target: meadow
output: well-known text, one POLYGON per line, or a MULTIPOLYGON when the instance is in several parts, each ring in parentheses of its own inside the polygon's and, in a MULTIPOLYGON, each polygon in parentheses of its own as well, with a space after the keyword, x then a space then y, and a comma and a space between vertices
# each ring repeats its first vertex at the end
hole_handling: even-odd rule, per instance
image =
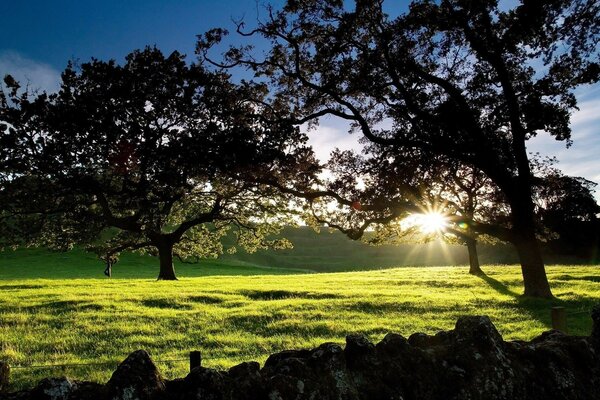
POLYGON ((460 315, 489 315, 505 339, 530 339, 550 328, 550 307, 560 305, 567 307, 569 334, 588 335, 592 329, 588 309, 600 302, 600 269, 595 266, 548 266, 548 272, 556 300, 523 299, 520 269, 516 266, 484 266, 487 277, 469 276, 466 267, 404 267, 342 272, 316 272, 312 269, 267 267, 238 260, 216 260, 176 265, 180 281, 156 281, 157 262, 149 257, 126 255, 115 267, 115 276, 110 279, 103 277, 101 265, 92 256, 77 250, 67 253, 55 253, 33 249, 0 253, 0 358, 12 364, 13 388, 31 386, 43 377, 65 375, 79 379, 106 381, 118 363, 132 351, 141 348, 148 350, 163 373, 169 378, 185 376, 188 366, 187 356, 190 350, 201 350, 204 366, 227 368, 242 361, 254 360, 262 362, 273 352, 295 348, 309 348, 328 341, 342 344, 347 333, 363 333, 376 343, 389 331, 408 336, 415 332, 433 333, 452 328, 460 315), (55 364, 68 366, 48 368, 55 364))

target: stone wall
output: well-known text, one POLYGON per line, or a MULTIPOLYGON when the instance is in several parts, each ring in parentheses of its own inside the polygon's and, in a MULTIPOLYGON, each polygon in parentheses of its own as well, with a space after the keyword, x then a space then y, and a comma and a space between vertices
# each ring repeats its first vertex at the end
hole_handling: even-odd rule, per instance
POLYGON ((202 367, 194 368, 184 379, 164 380, 148 354, 142 350, 135 351, 123 361, 106 384, 72 381, 66 378, 45 379, 31 390, 1 395, 3 399, 20 400, 148 399, 265 400, 336 399, 442 400, 460 399, 505 400, 600 399, 600 307, 593 312, 594 326, 590 337, 569 336, 557 331, 548 331, 529 342, 519 341, 505 342, 487 316, 460 317, 454 330, 440 332, 433 336, 417 333, 407 338, 391 333, 376 345, 359 335, 347 336, 345 348, 327 342, 312 350, 291 350, 271 355, 261 369, 257 362, 245 362, 224 372, 202 367))

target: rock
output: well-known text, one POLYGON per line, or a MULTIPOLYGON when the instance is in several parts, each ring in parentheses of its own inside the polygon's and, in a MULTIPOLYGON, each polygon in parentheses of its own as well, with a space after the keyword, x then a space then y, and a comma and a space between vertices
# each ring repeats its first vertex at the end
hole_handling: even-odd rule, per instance
POLYGON ((343 364, 344 350, 338 344, 332 343, 323 343, 315 349, 310 352, 310 360, 314 363, 325 367, 329 367, 335 364, 339 365, 343 364))
POLYGON ((389 333, 375 346, 378 354, 381 357, 388 357, 395 358, 404 354, 410 346, 408 340, 401 335, 393 333, 389 333))
POLYGON ((310 354, 310 350, 287 350, 281 352, 270 355, 267 359, 264 366, 265 369, 269 369, 275 367, 282 361, 291 358, 296 358, 294 359, 303 358, 307 358, 310 354))
POLYGON ((106 399, 107 397, 105 386, 98 383, 92 382, 80 382, 78 381, 73 383, 73 388, 68 398, 70 400, 97 400, 106 399))
POLYGON ((442 363, 446 368, 447 373, 439 384, 447 387, 449 392, 454 394, 452 398, 458 399, 471 397, 478 398, 512 399, 520 389, 520 385, 516 384, 512 367, 506 353, 505 344, 500 334, 487 316, 466 316, 458 319, 454 330, 450 333, 452 338, 442 358, 442 363))
POLYGON ((9 388, 10 380, 10 367, 8 363, 2 362, 0 360, 0 393, 7 392, 9 388))
POLYGON ((597 348, 600 352, 600 305, 593 308, 591 315, 593 321, 593 325, 591 334, 590 338, 592 342, 597 348))
POLYGON ((236 379, 245 379, 249 377, 260 377, 260 364, 256 362, 244 362, 235 366, 234 366, 229 369, 228 374, 231 378, 236 379))
POLYGON ((184 394, 182 399, 215 400, 219 400, 229 398, 228 393, 231 389, 230 381, 220 372, 213 369, 202 367, 200 366, 193 369, 184 379, 184 394))
POLYGON ((440 385, 439 381, 443 374, 445 369, 435 362, 433 347, 438 345, 439 338, 421 333, 417 333, 410 336, 408 340, 401 335, 389 334, 376 346, 378 357, 382 363, 381 368, 377 371, 390 394, 387 398, 402 398, 425 399, 435 398, 436 387, 440 385))
POLYGON ((358 395, 353 384, 351 376, 347 370, 344 350, 339 345, 332 343, 325 343, 311 351, 310 361, 310 365, 314 375, 313 379, 318 390, 314 390, 313 393, 320 394, 320 398, 343 399, 358 399, 358 395))
POLYGON ((260 372, 260 365, 256 362, 244 362, 229 369, 228 375, 232 382, 232 397, 236 399, 245 400, 257 400, 265 397, 264 391, 260 389, 263 387, 262 378, 260 372))
POLYGON ((481 350, 495 350, 501 348, 504 342, 500 334, 487 316, 465 316, 458 319, 456 323, 454 333, 456 340, 460 343, 465 343, 470 345, 474 345, 481 350))
POLYGON ((314 398, 318 399, 322 398, 317 386, 310 379, 310 381, 289 375, 277 374, 268 378, 266 382, 266 398, 270 400, 304 399, 314 398))
POLYGON ((157 368, 146 351, 142 350, 137 350, 129 355, 117 368, 106 385, 109 399, 112 400, 142 400, 153 399, 157 397, 165 391, 165 383, 157 368))
POLYGON ((346 338, 346 345, 344 351, 347 367, 351 369, 355 368, 366 367, 374 364, 377 360, 374 353, 376 353, 374 344, 369 341, 364 335, 348 335, 346 338))
POLYGON ((66 376, 61 378, 48 378, 41 380, 32 392, 32 398, 43 400, 66 400, 70 398, 70 393, 74 388, 74 384, 66 376))
POLYGON ((268 399, 299 399, 304 398, 306 393, 314 393, 316 384, 312 381, 316 378, 309 365, 309 359, 311 355, 311 351, 307 350, 285 351, 271 355, 267 360, 264 367, 261 371, 261 375, 264 383, 264 390, 268 399))
MULTIPOLYGON (((397 384, 399 380, 397 375, 393 382, 389 382, 386 378, 384 370, 388 370, 389 366, 382 368, 382 364, 385 363, 386 357, 380 357, 382 345, 381 343, 377 347, 370 342, 367 338, 361 335, 350 335, 346 337, 346 346, 344 351, 349 378, 348 379, 351 385, 348 392, 352 394, 354 398, 382 398, 389 399, 396 398, 401 391, 397 384)), ((382 342, 391 340, 392 335, 390 333, 382 342)), ((394 335, 403 342, 407 344, 405 339, 398 335, 394 335)))
POLYGON ((45 379, 34 390, 0 395, 0 400, 111 400, 115 399, 196 400, 298 400, 306 399, 339 400, 403 399, 436 400, 484 400, 600 400, 600 348, 598 344, 598 314, 594 314, 594 329, 591 337, 570 336, 558 331, 548 331, 530 341, 504 342, 488 317, 463 317, 458 320, 455 329, 433 335, 415 334, 408 339, 396 334, 389 334, 375 346, 362 335, 348 335, 345 350, 335 343, 326 343, 312 350, 285 351, 270 356, 261 371, 257 362, 242 363, 231 368, 226 372, 200 367, 195 368, 183 379, 164 382, 146 352, 140 351, 133 353, 120 365, 109 382, 104 386, 87 382, 73 382, 66 378, 45 379))
POLYGON ((267 361, 261 373, 265 382, 266 398, 271 399, 358 399, 347 370, 343 349, 339 345, 332 343, 326 343, 308 352, 304 351, 288 352, 270 357, 267 361))
POLYGON ((408 343, 412 346, 418 347, 420 348, 424 348, 432 346, 436 344, 435 338, 431 336, 424 333, 414 333, 408 337, 408 343))

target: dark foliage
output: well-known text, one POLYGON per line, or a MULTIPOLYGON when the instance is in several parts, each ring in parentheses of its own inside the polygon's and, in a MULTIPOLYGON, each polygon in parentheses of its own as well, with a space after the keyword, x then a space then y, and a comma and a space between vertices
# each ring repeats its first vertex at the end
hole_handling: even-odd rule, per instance
POLYGON ((63 73, 60 91, 53 95, 24 93, 9 75, 4 79, 7 89, 0 100, 0 118, 2 149, 0 164, 1 239, 12 245, 44 245, 65 250, 78 242, 95 251, 111 266, 119 252, 126 250, 148 251, 160 256, 161 270, 159 278, 174 279, 173 252, 181 258, 215 256, 223 251, 219 239, 233 226, 240 244, 251 250, 264 246, 285 247, 287 242, 265 240, 266 235, 276 232, 290 217, 281 213, 290 200, 267 186, 255 183, 258 175, 281 176, 291 182, 302 180, 301 168, 311 175, 312 157, 303 135, 274 109, 261 106, 260 99, 266 94, 263 86, 247 83, 233 84, 226 73, 209 71, 200 64, 188 65, 182 55, 176 52, 167 57, 154 47, 128 54, 125 65, 95 59, 80 66, 70 65, 63 73))
MULTIPOLYGON (((534 180, 525 141, 538 134, 548 134, 569 144, 571 139, 570 115, 577 105, 573 89, 599 80, 600 5, 594 0, 522 1, 512 8, 503 10, 495 0, 475 1, 468 0, 414 1, 407 12, 395 18, 385 15, 383 1, 357 1, 351 4, 340 1, 298 0, 288 1, 281 11, 270 10, 267 19, 248 33, 241 24, 238 32, 248 36, 262 36, 271 42, 271 49, 261 59, 246 47, 230 49, 223 62, 229 66, 245 65, 272 82, 280 103, 291 103, 299 124, 315 122, 327 114, 349 122, 370 142, 389 149, 396 155, 411 154, 423 159, 423 165, 438 157, 450 159, 483 173, 499 189, 510 208, 510 228, 482 223, 470 224, 476 232, 491 235, 515 244, 521 261, 526 295, 551 297, 536 235, 536 219, 534 201, 534 180)), ((202 37, 198 47, 202 53, 223 36, 223 30, 217 30, 202 37)), ((411 208, 411 201, 389 202, 387 215, 396 217, 411 208)))

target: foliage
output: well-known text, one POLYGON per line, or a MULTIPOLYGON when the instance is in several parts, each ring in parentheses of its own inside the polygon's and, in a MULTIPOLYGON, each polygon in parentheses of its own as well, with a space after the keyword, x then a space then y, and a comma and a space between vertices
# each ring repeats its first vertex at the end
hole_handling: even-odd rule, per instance
MULTIPOLYGON (((535 232, 533 178, 525 141, 543 132, 570 144, 570 114, 576 108, 575 87, 599 81, 600 5, 594 0, 536 2, 524 0, 510 9, 501 8, 498 1, 445 0, 438 2, 424 0, 412 2, 407 12, 394 18, 385 14, 383 1, 358 1, 351 5, 341 1, 289 0, 281 11, 270 10, 267 19, 248 33, 240 24, 239 31, 244 35, 260 35, 270 41, 272 47, 261 60, 247 48, 233 48, 224 55, 226 65, 246 65, 258 75, 270 79, 280 102, 291 104, 298 124, 315 123, 320 117, 331 115, 351 123, 369 142, 394 149, 395 154, 423 157, 425 166, 431 157, 448 158, 485 174, 502 193, 510 207, 511 229, 482 223, 471 223, 472 230, 512 242, 518 250, 523 267, 525 295, 551 297, 535 232)), ((205 50, 222 37, 223 31, 216 31, 200 39, 199 50, 205 50)), ((391 206, 405 211, 410 207, 402 202, 391 206)))
MULTIPOLYGON (((498 243, 498 238, 480 233, 471 228, 473 224, 495 225, 507 229, 511 228, 510 207, 502 193, 486 175, 468 166, 462 165, 454 161, 437 157, 424 163, 422 158, 403 154, 394 154, 392 149, 383 146, 371 145, 366 147, 361 155, 348 151, 335 153, 328 167, 335 175, 327 186, 333 191, 349 198, 355 198, 367 206, 358 210, 348 207, 346 213, 356 212, 364 216, 371 214, 369 210, 379 204, 384 205, 378 210, 385 219, 393 211, 385 206, 398 203, 404 198, 410 200, 416 209, 411 212, 420 214, 437 213, 445 216, 447 224, 443 230, 431 232, 424 231, 410 215, 403 214, 384 223, 374 220, 367 226, 372 233, 368 235, 368 242, 372 244, 426 242, 442 238, 448 242, 464 244, 474 251, 475 242, 498 243)), ((534 187, 535 213, 537 219, 536 234, 539 240, 546 242, 561 237, 566 240, 577 235, 577 230, 564 229, 573 221, 595 221, 600 208, 592 195, 595 184, 582 178, 566 176, 555 167, 556 159, 543 159, 537 155, 531 158, 535 182, 534 187)), ((313 204, 313 211, 320 215, 319 221, 332 221, 350 232, 356 219, 342 219, 344 213, 326 204, 313 204)))
POLYGON ((57 94, 32 94, 20 91, 18 84, 9 76, 5 80, 8 90, 2 97, 0 116, 4 126, 0 197, 3 206, 0 237, 14 244, 39 245, 66 250, 77 243, 85 245, 106 259, 128 248, 161 256, 161 279, 175 279, 171 253, 180 258, 214 257, 223 252, 219 239, 230 229, 234 229, 240 245, 250 251, 267 247, 287 247, 289 242, 265 238, 293 221, 290 214, 283 213, 292 199, 256 181, 256 175, 279 175, 292 181, 298 179, 294 166, 312 161, 310 150, 304 145, 306 138, 272 107, 261 107, 260 100, 266 93, 261 85, 247 83, 233 84, 226 73, 208 70, 201 64, 187 65, 183 56, 176 52, 167 57, 154 47, 128 54, 125 65, 95 59, 78 67, 70 64, 63 73, 61 89, 57 94))

